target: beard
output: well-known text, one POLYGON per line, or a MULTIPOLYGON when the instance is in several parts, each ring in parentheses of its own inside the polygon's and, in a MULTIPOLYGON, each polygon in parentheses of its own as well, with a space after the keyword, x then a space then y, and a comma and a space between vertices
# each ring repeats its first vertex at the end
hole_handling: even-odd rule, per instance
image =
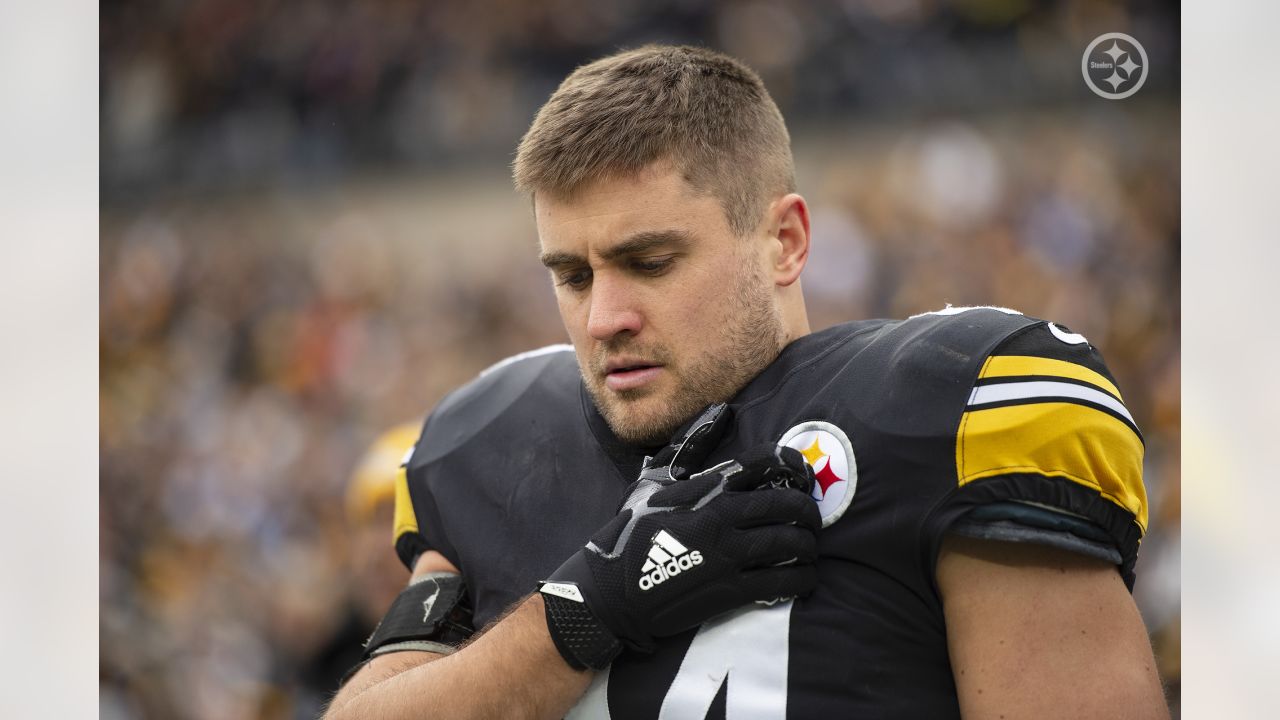
POLYGON ((647 446, 664 443, 682 426, 708 405, 729 400, 776 358, 787 340, 780 311, 774 303, 769 281, 752 261, 745 257, 739 259, 737 272, 732 274, 733 284, 726 294, 727 306, 715 332, 708 337, 690 338, 692 352, 681 362, 673 363, 674 355, 669 347, 642 344, 628 334, 600 345, 588 368, 581 368, 586 386, 596 406, 616 436, 626 443, 647 446), (669 378, 662 388, 643 387, 631 390, 612 391, 603 384, 607 359, 623 353, 641 357, 654 364, 662 365, 669 378))

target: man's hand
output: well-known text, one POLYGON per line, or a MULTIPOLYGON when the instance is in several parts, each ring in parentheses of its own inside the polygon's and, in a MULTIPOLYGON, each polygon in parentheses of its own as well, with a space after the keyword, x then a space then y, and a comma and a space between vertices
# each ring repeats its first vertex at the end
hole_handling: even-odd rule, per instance
POLYGON ((628 494, 618 515, 542 584, 549 631, 561 654, 573 668, 603 669, 625 646, 644 652, 652 651, 655 638, 676 634, 744 604, 808 594, 816 583, 816 534, 822 518, 810 496, 814 474, 797 451, 770 444, 702 472, 691 474, 722 435, 729 418, 727 408, 717 404, 693 422, 689 431, 648 462, 628 494))

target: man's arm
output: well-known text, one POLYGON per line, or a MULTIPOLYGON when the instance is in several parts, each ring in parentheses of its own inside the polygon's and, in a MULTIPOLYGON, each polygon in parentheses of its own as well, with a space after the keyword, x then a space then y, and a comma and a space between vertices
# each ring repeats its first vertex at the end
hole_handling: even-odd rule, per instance
MULTIPOLYGON (((488 642, 479 652, 471 649, 484 641, 480 638, 453 655, 410 651, 390 653, 375 657, 346 682, 329 706, 326 719, 420 717, 425 708, 449 708, 450 717, 562 717, 583 692, 593 673, 573 671, 561 658, 547 634, 540 596, 529 599, 487 632, 498 634, 498 642, 513 643, 509 647, 488 642), (439 669, 421 667, 448 658, 451 664, 439 669), (391 679, 417 670, 414 676, 392 684, 391 679), (548 656, 538 647, 539 636, 549 649, 548 656), (484 655, 499 653, 499 661, 484 655), (527 607, 536 601, 537 608, 527 607)), ((456 567, 436 551, 425 551, 415 563, 414 578, 438 571, 457 572, 456 567)))
MULTIPOLYGON (((329 720, 419 718, 439 711, 451 718, 559 718, 564 716, 585 690, 594 673, 574 670, 564 661, 548 634, 541 595, 534 594, 473 642, 452 655, 423 658, 423 663, 359 688, 345 688, 334 701, 325 717, 329 720)), ((392 653, 388 659, 409 653, 392 653)))
MULTIPOLYGON (((372 658, 343 684, 330 703, 330 713, 335 708, 348 702, 351 698, 372 686, 395 675, 446 656, 438 653, 411 651, 403 651, 384 654, 372 658)), ((421 553, 416 562, 410 582, 433 572, 459 572, 455 566, 439 552, 432 550, 421 553)))
POLYGON ((1169 718, 1148 637, 1139 612, 1116 569, 1100 561, 1043 546, 980 540, 950 535, 943 542, 937 566, 937 578, 944 605, 950 655, 962 714, 967 718, 1080 718, 1084 717, 1169 718))

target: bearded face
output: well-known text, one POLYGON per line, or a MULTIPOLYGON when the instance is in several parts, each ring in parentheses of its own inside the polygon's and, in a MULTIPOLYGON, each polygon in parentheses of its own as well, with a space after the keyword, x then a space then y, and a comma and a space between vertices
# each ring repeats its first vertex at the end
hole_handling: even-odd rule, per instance
POLYGON ((662 442, 707 404, 729 399, 775 358, 787 340, 776 297, 754 238, 733 235, 716 198, 693 191, 675 169, 658 165, 634 177, 600 181, 565 201, 537 199, 536 208, 543 263, 550 269, 562 318, 573 343, 586 386, 603 416, 620 439, 640 445, 662 442))

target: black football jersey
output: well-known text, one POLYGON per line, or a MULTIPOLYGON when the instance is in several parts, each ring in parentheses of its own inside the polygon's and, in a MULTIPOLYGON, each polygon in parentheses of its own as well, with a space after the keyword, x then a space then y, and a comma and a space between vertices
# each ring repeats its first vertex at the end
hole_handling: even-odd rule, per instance
MULTIPOLYGON (((1062 327, 999 308, 950 308, 900 321, 871 320, 840 325, 795 340, 730 402, 736 422, 709 462, 723 461, 767 440, 799 449, 816 472, 814 496, 824 519, 818 545, 818 587, 809 598, 739 610, 664 641, 653 655, 625 652, 596 680, 569 717, 632 719, 672 718, 959 717, 934 567, 946 532, 1017 541, 1042 542, 1112 560, 1132 588, 1134 560, 1148 518, 1141 476, 1143 440, 1099 354, 1084 338, 1062 327)), ((396 548, 407 565, 422 549, 437 549, 459 567, 471 590, 477 628, 490 622, 535 586, 615 514, 622 495, 652 448, 627 447, 613 436, 588 397, 570 347, 559 346, 505 360, 444 400, 432 414, 403 472, 397 493, 396 548)))

